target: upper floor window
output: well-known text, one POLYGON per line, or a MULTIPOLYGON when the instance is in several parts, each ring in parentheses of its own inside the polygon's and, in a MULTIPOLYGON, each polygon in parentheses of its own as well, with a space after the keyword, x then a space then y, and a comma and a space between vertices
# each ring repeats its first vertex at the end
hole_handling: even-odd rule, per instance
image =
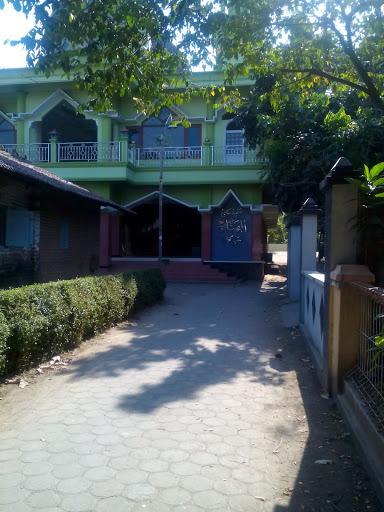
POLYGON ((169 120, 173 113, 169 108, 163 107, 160 111, 158 116, 153 115, 144 121, 140 127, 133 127, 129 130, 130 134, 130 140, 135 142, 139 147, 146 148, 156 148, 160 146, 160 136, 164 141, 164 146, 169 148, 194 147, 201 145, 201 125, 191 125, 188 129, 181 125, 174 126, 168 126, 169 120))
POLYGON ((0 145, 13 144, 15 144, 16 137, 16 133, 15 128, 11 123, 2 117, 0 115, 0 145))

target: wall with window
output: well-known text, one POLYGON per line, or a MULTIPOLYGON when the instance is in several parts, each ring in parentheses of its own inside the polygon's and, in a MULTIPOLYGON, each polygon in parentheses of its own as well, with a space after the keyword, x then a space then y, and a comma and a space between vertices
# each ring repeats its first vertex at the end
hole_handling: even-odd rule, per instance
POLYGON ((60 279, 67 279, 94 274, 98 269, 99 239, 99 206, 80 199, 69 200, 59 196, 55 198, 53 197, 43 203, 40 218, 40 264, 39 281, 43 282, 60 279))
POLYGON ((39 224, 39 213, 30 209, 29 192, 28 188, 22 184, 13 184, 8 180, 0 179, 0 288, 6 288, 10 286, 19 286, 34 282, 39 264, 38 244, 39 224))
POLYGON ((15 286, 60 279, 67 279, 89 275, 96 272, 98 268, 99 238, 99 205, 80 198, 73 198, 62 192, 53 192, 0 176, 0 288, 15 286))

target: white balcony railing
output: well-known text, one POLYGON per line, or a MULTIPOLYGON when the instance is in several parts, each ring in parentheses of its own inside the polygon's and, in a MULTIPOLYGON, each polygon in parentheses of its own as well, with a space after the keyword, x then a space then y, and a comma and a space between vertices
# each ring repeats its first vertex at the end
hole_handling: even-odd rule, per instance
POLYGON ((164 167, 179 166, 181 161, 185 162, 185 165, 192 166, 201 166, 204 164, 203 159, 203 148, 200 146, 193 147, 167 147, 162 149, 158 147, 154 148, 136 148, 136 165, 149 167, 150 166, 158 167, 161 156, 161 152, 163 151, 163 163, 164 167))
POLYGON ((120 142, 116 141, 117 142, 85 142, 63 143, 57 143, 57 162, 77 162, 82 161, 82 162, 105 161, 121 161, 121 153, 120 142))
POLYGON ((8 144, 0 145, 0 150, 6 151, 12 155, 17 156, 23 158, 32 162, 41 163, 50 161, 50 143, 36 143, 34 144, 8 144))
POLYGON ((252 150, 241 145, 227 146, 200 146, 178 147, 164 147, 162 151, 159 147, 145 148, 128 147, 127 141, 99 142, 69 142, 63 143, 55 141, 47 143, 0 145, 0 149, 35 163, 107 162, 130 162, 133 166, 155 168, 159 167, 161 151, 163 152, 163 167, 180 167, 180 165, 188 167, 248 165, 267 161, 258 150, 252 150))
POLYGON ((243 145, 228 145, 226 146, 211 146, 211 159, 212 165, 238 165, 251 164, 257 162, 265 162, 265 157, 257 150, 253 150, 248 148, 243 145))

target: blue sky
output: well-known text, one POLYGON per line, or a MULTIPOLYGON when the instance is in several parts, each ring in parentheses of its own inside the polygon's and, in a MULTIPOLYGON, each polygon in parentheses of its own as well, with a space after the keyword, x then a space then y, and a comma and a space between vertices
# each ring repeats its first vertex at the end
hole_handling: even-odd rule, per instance
POLYGON ((10 44, 3 45, 3 41, 7 39, 17 39, 26 34, 33 25, 33 19, 26 20, 25 14, 17 13, 11 6, 7 5, 4 9, 0 11, 0 68, 15 68, 26 67, 26 53, 20 44, 12 48, 10 44))

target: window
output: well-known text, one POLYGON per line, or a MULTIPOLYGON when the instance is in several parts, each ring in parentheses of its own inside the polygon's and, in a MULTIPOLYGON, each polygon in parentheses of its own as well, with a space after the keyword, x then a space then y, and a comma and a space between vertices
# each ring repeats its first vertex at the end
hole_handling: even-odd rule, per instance
POLYGON ((13 125, 9 122, 0 116, 0 145, 4 145, 13 144, 15 143, 15 129, 13 125))
POLYGON ((17 209, 7 208, 5 215, 5 245, 9 247, 30 247, 33 245, 34 237, 34 222, 35 216, 34 212, 22 209, 17 209))
POLYGON ((68 219, 64 219, 60 222, 59 243, 59 248, 62 249, 69 249, 70 245, 70 223, 68 219))
POLYGON ((0 206, 0 246, 4 246, 5 244, 6 223, 6 209, 4 206, 0 206))
POLYGON ((190 147, 194 147, 202 145, 201 144, 201 126, 197 125, 191 125, 190 127, 186 129, 186 146, 190 147))

